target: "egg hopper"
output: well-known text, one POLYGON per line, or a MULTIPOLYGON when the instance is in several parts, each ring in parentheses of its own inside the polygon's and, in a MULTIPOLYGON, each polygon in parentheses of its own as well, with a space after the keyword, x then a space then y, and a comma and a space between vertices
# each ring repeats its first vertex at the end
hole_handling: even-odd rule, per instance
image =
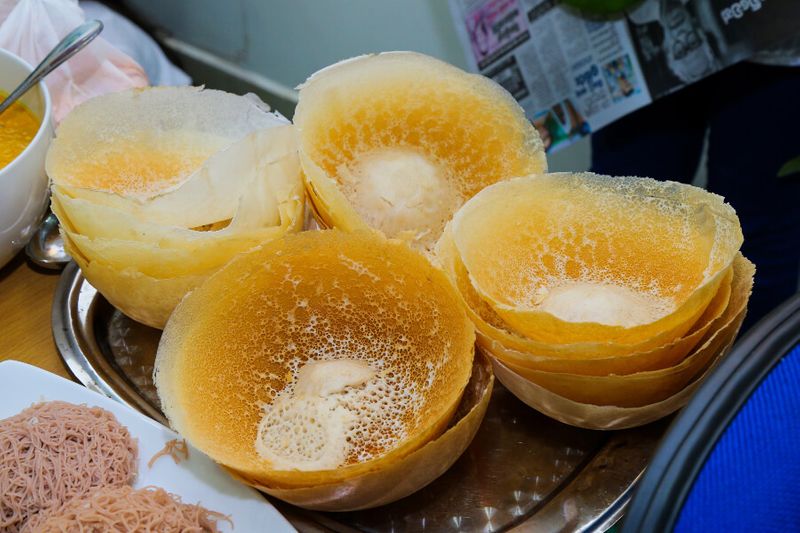
POLYGON ((474 350, 474 332, 454 288, 440 271, 403 243, 386 239, 372 232, 346 233, 336 229, 289 235, 237 256, 182 301, 170 318, 159 346, 156 373, 162 405, 174 428, 211 457, 258 485, 288 489, 339 483, 367 473, 379 473, 441 433, 451 416, 469 376, 474 350), (350 379, 357 362, 370 371, 356 385, 323 392, 336 379, 350 379), (301 438, 285 439, 287 431, 300 432, 301 438))
POLYGON ((309 197, 324 225, 349 231, 372 227, 391 237, 404 239, 417 249, 430 249, 453 212, 468 198, 485 186, 508 176, 546 171, 546 161, 540 136, 509 93, 494 82, 421 54, 409 52, 392 52, 355 57, 320 70, 300 86, 298 105, 293 119, 297 129, 299 150, 309 197))
POLYGON ((717 291, 743 239, 735 211, 718 196, 686 185, 643 178, 602 176, 589 173, 556 173, 516 178, 488 186, 465 203, 454 216, 450 226, 453 244, 477 294, 516 332, 532 340, 549 344, 602 343, 656 348, 683 336, 697 321, 717 291))

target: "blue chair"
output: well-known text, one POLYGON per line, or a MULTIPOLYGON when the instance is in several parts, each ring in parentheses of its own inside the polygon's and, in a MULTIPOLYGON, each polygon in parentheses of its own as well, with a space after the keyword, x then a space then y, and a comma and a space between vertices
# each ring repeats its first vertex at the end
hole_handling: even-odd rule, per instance
POLYGON ((688 405, 673 422, 640 482, 625 516, 622 533, 671 531, 680 532, 781 532, 800 531, 800 293, 770 313, 746 334, 700 387, 688 405))

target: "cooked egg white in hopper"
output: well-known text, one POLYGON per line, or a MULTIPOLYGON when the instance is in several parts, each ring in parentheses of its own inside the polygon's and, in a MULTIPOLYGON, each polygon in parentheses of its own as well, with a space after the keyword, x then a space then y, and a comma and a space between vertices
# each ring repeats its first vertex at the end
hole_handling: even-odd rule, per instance
POLYGON ((250 483, 273 488, 296 488, 341 482, 369 472, 381 471, 438 436, 451 418, 470 376, 474 351, 474 331, 453 287, 442 273, 403 243, 388 241, 370 232, 347 233, 331 230, 288 235, 235 258, 183 300, 167 324, 157 354, 155 379, 163 409, 174 428, 197 447, 250 483))
POLYGON ((563 344, 551 344, 532 340, 513 332, 491 306, 482 300, 470 282, 468 274, 459 258, 448 225, 436 247, 436 258, 443 269, 460 291, 470 316, 476 326, 478 344, 488 353, 512 366, 516 365, 531 369, 592 375, 623 374, 668 367, 683 359, 700 341, 715 321, 726 309, 730 297, 732 270, 729 269, 717 293, 701 316, 685 336, 651 349, 652 339, 637 345, 623 345, 604 342, 563 344))
POLYGON ((487 187, 463 206, 453 217, 452 236, 459 256, 477 293, 514 331, 534 341, 555 344, 598 342, 654 348, 681 338, 696 323, 719 288, 743 239, 735 211, 717 196, 691 186, 642 178, 613 178, 589 174, 558 173, 514 179, 487 187))
POLYGON ((345 60, 315 73, 300 87, 299 100, 294 119, 307 189, 316 211, 325 225, 346 230, 376 228, 388 236, 403 238, 419 249, 431 249, 455 209, 485 186, 507 177, 547 171, 543 146, 537 132, 511 95, 489 78, 468 73, 433 58, 410 52, 389 52, 345 60))

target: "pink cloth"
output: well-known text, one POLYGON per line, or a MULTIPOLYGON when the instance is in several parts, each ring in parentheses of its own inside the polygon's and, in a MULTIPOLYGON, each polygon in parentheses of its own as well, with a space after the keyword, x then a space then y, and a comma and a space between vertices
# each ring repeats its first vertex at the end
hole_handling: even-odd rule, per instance
MULTIPOLYGON (((148 86, 148 79, 143 70, 134 60, 111 45, 99 36, 93 42, 44 79, 52 97, 54 118, 57 124, 76 106, 93 97, 130 88, 148 86)), ((76 0, 0 0, 0 47, 14 53, 33 65, 38 64, 55 45, 68 33, 85 21, 85 15, 76 0)))

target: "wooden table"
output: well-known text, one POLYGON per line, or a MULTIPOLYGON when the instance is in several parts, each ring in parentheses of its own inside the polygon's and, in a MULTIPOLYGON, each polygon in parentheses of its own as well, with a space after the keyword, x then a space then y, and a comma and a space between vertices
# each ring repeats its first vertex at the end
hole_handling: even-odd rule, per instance
POLYGON ((51 311, 54 292, 59 279, 60 271, 51 271, 32 266, 25 259, 24 253, 20 253, 8 264, 0 270, 0 360, 13 359, 29 363, 64 377, 71 378, 56 349, 51 330, 51 311))

